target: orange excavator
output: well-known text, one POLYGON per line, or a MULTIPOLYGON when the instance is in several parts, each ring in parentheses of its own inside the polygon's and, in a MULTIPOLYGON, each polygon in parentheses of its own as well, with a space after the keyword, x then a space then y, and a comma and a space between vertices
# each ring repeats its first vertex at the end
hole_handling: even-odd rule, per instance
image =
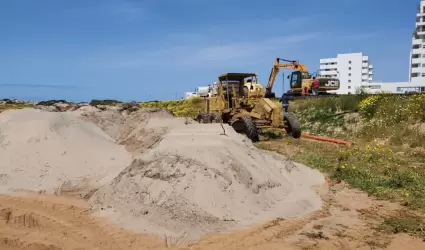
POLYGON ((319 77, 318 76, 314 77, 308 71, 307 66, 295 60, 289 60, 278 58, 276 58, 270 74, 268 83, 265 90, 265 98, 275 98, 275 94, 272 90, 276 77, 280 69, 290 69, 295 70, 288 77, 290 80, 290 90, 287 94, 294 95, 311 95, 312 93, 311 89, 313 81, 315 80, 319 82, 319 86, 318 90, 319 94, 327 94, 327 91, 332 90, 338 90, 340 85, 339 80, 335 78, 319 77), (285 62, 287 63, 280 63, 285 62))

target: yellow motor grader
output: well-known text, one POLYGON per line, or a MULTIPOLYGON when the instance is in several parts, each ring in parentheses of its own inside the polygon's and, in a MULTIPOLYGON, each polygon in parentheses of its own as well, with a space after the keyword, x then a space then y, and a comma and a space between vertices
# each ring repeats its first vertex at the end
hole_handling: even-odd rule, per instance
POLYGON ((248 138, 254 142, 259 141, 259 135, 266 129, 273 129, 284 128, 288 134, 295 138, 299 138, 301 134, 300 124, 296 117, 291 113, 283 113, 282 106, 263 96, 259 96, 256 98, 248 98, 245 93, 246 82, 257 82, 257 74, 253 73, 226 73, 218 76, 218 81, 213 91, 213 95, 204 98, 206 103, 204 111, 199 113, 197 117, 198 122, 203 123, 227 123, 233 127, 236 132, 246 134, 248 138))

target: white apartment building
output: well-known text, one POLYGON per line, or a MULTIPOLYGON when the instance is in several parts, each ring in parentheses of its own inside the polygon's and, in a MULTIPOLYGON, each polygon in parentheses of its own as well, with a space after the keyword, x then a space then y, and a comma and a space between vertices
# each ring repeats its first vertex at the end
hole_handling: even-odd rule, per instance
POLYGON ((334 77, 339 78, 340 82, 340 89, 334 93, 343 94, 355 94, 357 89, 358 88, 364 85, 368 85, 373 79, 373 66, 370 62, 368 56, 364 56, 363 53, 348 53, 346 54, 338 54, 336 58, 332 58, 320 59, 320 75, 327 77, 334 77))
POLYGON ((418 6, 416 17, 415 29, 413 33, 412 42, 412 46, 410 54, 409 80, 409 82, 416 83, 425 81, 425 0, 421 0, 418 6))

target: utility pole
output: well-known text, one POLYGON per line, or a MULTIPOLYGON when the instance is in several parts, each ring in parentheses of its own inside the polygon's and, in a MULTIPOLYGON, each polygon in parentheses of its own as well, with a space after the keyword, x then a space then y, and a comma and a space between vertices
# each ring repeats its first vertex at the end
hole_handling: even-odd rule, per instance
POLYGON ((285 81, 284 78, 285 80, 285 75, 283 71, 282 74, 282 89, 283 93, 285 93, 285 89, 284 85, 285 81))

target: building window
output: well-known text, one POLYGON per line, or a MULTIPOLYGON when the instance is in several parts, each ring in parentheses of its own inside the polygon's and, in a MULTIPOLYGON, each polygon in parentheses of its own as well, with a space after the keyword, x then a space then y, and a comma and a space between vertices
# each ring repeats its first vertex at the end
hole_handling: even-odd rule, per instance
POLYGON ((349 61, 349 64, 351 64, 351 61, 349 61))
POLYGON ((347 68, 350 70, 351 70, 351 67, 347 68))
POLYGON ((348 92, 349 96, 351 93, 352 92, 348 92))
POLYGON ((348 89, 351 89, 351 86, 348 86, 348 89))
POLYGON ((425 77, 425 73, 422 73, 422 77, 425 77))
POLYGON ((425 44, 421 46, 423 47, 421 48, 425 48, 425 44))
POLYGON ((351 76, 351 73, 348 73, 348 76, 351 76))
POLYGON ((423 54, 422 57, 425 58, 425 54, 423 54))
POLYGON ((351 80, 348 80, 349 83, 351 83, 351 80))

